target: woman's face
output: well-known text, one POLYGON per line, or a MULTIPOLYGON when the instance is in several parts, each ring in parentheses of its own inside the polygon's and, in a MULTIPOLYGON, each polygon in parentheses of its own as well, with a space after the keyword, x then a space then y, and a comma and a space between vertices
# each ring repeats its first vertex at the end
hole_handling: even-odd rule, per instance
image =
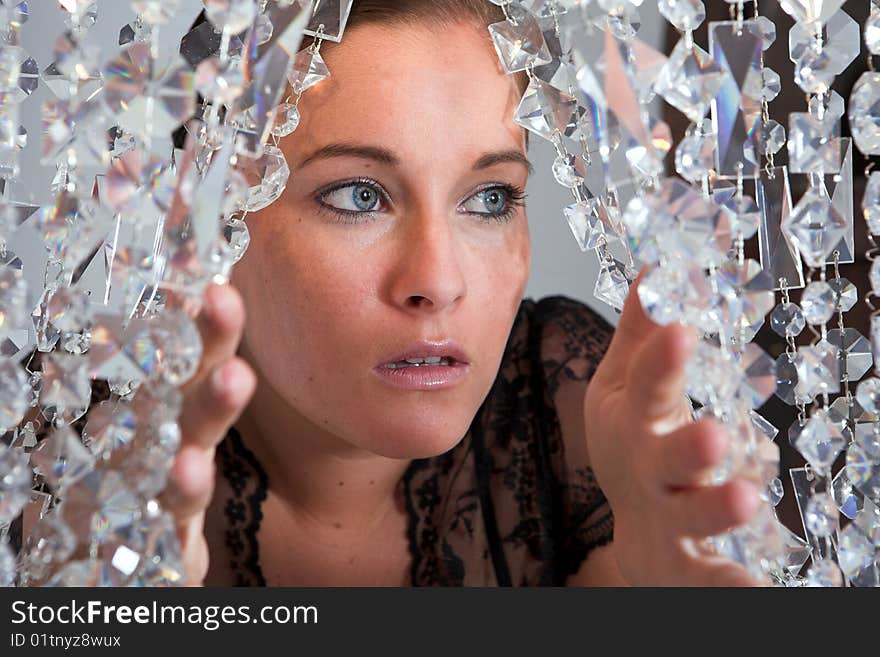
POLYGON ((521 96, 512 77, 503 75, 486 31, 467 23, 442 29, 442 40, 428 23, 423 26, 362 26, 347 32, 343 44, 322 50, 332 76, 302 96, 300 128, 280 143, 293 173, 280 200, 247 220, 251 235, 250 249, 234 271, 233 281, 243 293, 248 314, 243 352, 262 378, 309 426, 333 433, 352 445, 392 458, 417 458, 442 453, 462 439, 494 380, 525 287, 530 266, 530 244, 525 211, 519 198, 528 178, 524 131, 511 120, 521 96), (448 365, 385 368, 401 354, 422 352, 426 342, 439 348, 423 355, 455 355, 448 365))

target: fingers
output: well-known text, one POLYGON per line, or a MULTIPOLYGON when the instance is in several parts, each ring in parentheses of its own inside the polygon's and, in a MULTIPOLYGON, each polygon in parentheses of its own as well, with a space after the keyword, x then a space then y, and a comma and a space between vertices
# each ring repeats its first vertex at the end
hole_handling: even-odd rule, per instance
POLYGON ((718 422, 710 418, 705 418, 697 422, 689 424, 667 435, 656 437, 654 461, 657 465, 657 475, 662 488, 676 490, 705 485, 712 469, 723 460, 729 445, 729 435, 718 422))
POLYGON ((191 388, 198 386, 201 381, 212 373, 219 364, 225 362, 235 354, 243 332, 245 317, 245 308, 240 295, 234 287, 228 284, 222 285, 215 284, 208 287, 205 293, 205 302, 197 321, 203 344, 203 352, 200 365, 196 374, 183 389, 185 393, 191 388))
POLYGON ((614 364, 614 369, 626 368, 626 365, 632 357, 633 352, 641 342, 659 326, 655 323, 645 314, 639 299, 638 288, 645 275, 644 267, 632 285, 629 293, 614 331, 614 335, 605 355, 604 360, 614 364))
POLYGON ((195 389, 189 390, 184 402, 180 421, 182 437, 182 444, 199 446, 204 449, 211 449, 219 442, 244 409, 256 389, 256 377, 250 366, 238 357, 232 357, 200 381, 195 389))
POLYGON ((743 479, 736 479, 722 485, 690 489, 670 494, 667 504, 669 508, 671 522, 675 523, 676 530, 686 535, 697 537, 706 537, 719 534, 731 528, 745 523, 753 517, 761 503, 757 487, 753 483, 743 479))
POLYGON ((752 577, 742 565, 719 556, 714 558, 705 557, 690 561, 687 567, 689 581, 697 583, 701 586, 714 587, 754 587, 763 586, 761 582, 752 577))
POLYGON ((675 324, 655 329, 636 349, 627 372, 629 401, 633 413, 637 413, 646 420, 658 419, 673 413, 679 413, 684 397, 685 385, 685 367, 688 357, 696 345, 697 337, 694 329, 675 324))

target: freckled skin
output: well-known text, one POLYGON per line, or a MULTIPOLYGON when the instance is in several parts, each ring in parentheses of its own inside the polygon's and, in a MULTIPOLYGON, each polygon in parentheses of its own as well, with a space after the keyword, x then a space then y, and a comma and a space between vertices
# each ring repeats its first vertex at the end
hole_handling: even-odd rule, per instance
POLYGON ((507 162, 476 172, 472 164, 486 152, 526 148, 524 131, 511 120, 520 95, 513 77, 503 75, 484 29, 465 23, 444 28, 444 39, 436 41, 432 25, 388 28, 369 24, 349 31, 342 45, 321 49, 333 76, 304 93, 300 106, 302 121, 297 131, 279 143, 293 171, 284 195, 269 208, 247 218, 252 240, 247 253, 234 270, 233 281, 244 297, 248 317, 241 352, 259 375, 258 412, 291 419, 286 431, 278 431, 278 440, 296 430, 389 458, 422 458, 447 451, 462 438, 494 381, 529 274, 530 244, 525 210, 519 206, 506 224, 459 212, 464 201, 489 182, 525 188, 528 172, 521 164, 507 162), (384 357, 420 339, 457 340, 471 359, 470 374, 457 387, 435 391, 405 391, 386 384, 371 371, 384 357), (388 209, 358 223, 341 223, 314 199, 320 188, 359 177, 375 179, 391 198, 388 209), (322 159, 300 169, 303 159, 324 145, 340 142, 379 146, 393 151, 403 163, 397 168, 360 157, 322 159), (467 62, 467 75, 462 75, 460 62, 467 62))

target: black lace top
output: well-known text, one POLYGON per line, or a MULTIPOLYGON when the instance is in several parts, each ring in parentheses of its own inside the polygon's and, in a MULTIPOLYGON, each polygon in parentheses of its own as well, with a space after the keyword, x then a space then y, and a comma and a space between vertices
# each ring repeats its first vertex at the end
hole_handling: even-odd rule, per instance
MULTIPOLYGON (((524 299, 516 317, 496 380, 463 439, 454 448, 438 456, 412 461, 401 480, 409 516, 408 537, 412 585, 489 586, 564 585, 568 575, 575 573, 592 548, 611 541, 614 518, 588 464, 581 404, 587 383, 607 348, 613 328, 584 304, 559 295, 535 301, 524 299)), ((257 537, 262 518, 261 505, 270 484, 263 469, 233 428, 218 448, 216 497, 206 524, 212 566, 206 581, 208 585, 265 586, 257 537)))

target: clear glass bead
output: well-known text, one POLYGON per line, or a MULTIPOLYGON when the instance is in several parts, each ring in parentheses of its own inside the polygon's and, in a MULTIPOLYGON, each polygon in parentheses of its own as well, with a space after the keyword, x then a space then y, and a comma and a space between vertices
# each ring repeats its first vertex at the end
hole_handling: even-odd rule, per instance
POLYGON ((772 330, 783 338, 795 337, 801 333, 805 327, 806 323, 803 313, 798 305, 793 303, 781 303, 773 311, 770 318, 772 330))

